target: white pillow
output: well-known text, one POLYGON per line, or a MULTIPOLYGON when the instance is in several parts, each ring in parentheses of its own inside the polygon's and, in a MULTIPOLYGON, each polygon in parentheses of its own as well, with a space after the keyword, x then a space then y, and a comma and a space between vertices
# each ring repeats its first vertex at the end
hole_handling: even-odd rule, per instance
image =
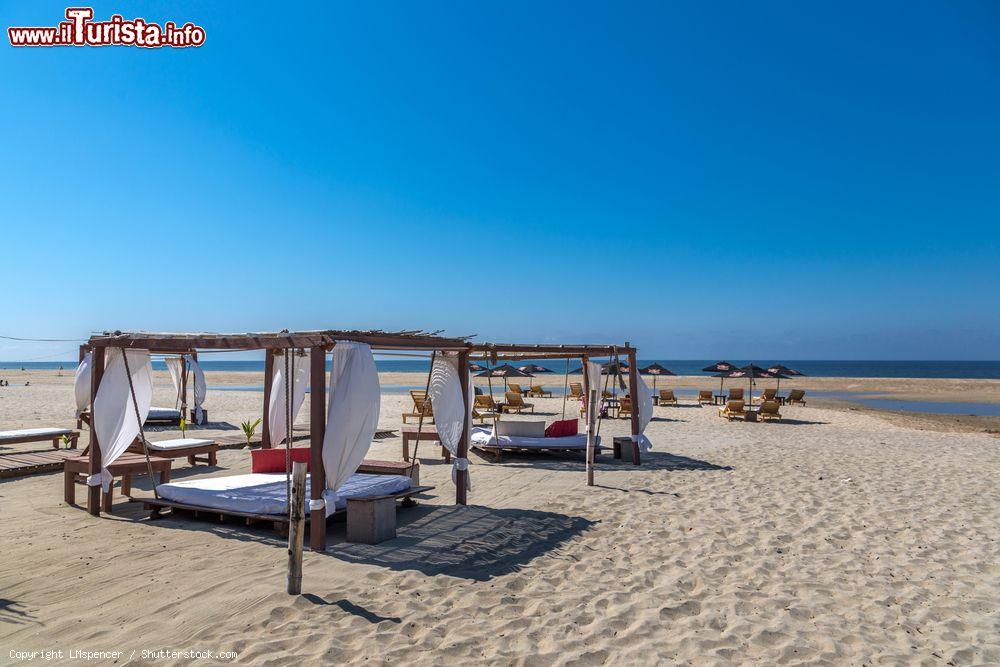
POLYGON ((545 431, 545 421, 524 421, 500 420, 497 424, 497 435, 502 436, 543 438, 545 431))

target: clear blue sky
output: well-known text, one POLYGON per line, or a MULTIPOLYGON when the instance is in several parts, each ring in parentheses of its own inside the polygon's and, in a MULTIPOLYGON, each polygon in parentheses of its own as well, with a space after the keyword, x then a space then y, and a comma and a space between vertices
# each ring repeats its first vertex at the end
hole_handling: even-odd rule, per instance
MULTIPOLYGON (((942 2, 711 3, 318 3, 314 6, 267 3, 94 2, 99 20, 117 12, 158 22, 190 20, 207 28, 207 43, 200 49, 83 48, 17 49, 0 44, 0 121, 4 158, 0 181, 0 263, 5 286, 1 335, 73 338, 104 328, 232 331, 329 327, 436 328, 500 341, 633 341, 647 358, 999 359, 1000 338, 1000 3, 942 2)), ((2 25, 56 25, 66 4, 1 2, 2 25)), ((0 343, 0 360, 53 356, 73 345, 0 343)))

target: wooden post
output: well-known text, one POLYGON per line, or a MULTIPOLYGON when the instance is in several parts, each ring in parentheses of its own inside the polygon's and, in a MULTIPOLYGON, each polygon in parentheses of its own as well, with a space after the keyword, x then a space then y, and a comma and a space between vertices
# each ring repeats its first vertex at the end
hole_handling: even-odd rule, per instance
MULTIPOLYGON (((87 344, 81 344, 79 350, 79 362, 82 363, 84 359, 87 352, 87 344)), ((82 430, 83 422, 81 418, 77 418, 76 423, 76 430, 82 430)))
POLYGON ((264 389, 261 444, 263 448, 267 449, 272 447, 270 436, 270 426, 269 407, 271 396, 271 390, 273 378, 274 362, 274 350, 269 348, 265 350, 264 389))
MULTIPOLYGON (((310 349, 310 496, 311 500, 322 500, 326 481, 322 453, 326 422, 326 346, 317 346, 310 349)), ((312 516, 310 523, 310 548, 315 551, 324 551, 326 547, 326 525, 324 508, 322 516, 312 516)), ((317 509, 316 515, 321 514, 317 509)))
MULTIPOLYGON (((100 475, 102 464, 102 457, 94 426, 96 422, 95 407, 95 402, 105 367, 105 347, 98 347, 93 350, 91 376, 90 421, 89 460, 88 475, 100 475)), ((101 486, 88 486, 88 495, 87 506, 90 513, 95 516, 99 516, 101 511, 101 486)))
MULTIPOLYGON (((463 406, 465 413, 465 417, 462 435, 457 448, 457 458, 468 459, 468 452, 471 428, 471 418, 470 403, 472 399, 469 393, 469 373, 468 369, 469 363, 469 355, 468 351, 461 351, 458 357, 458 373, 462 388, 463 406)), ((456 504, 467 505, 468 470, 459 471, 456 482, 456 504)))
MULTIPOLYGON (((638 445, 639 425, 639 413, 638 394, 637 390, 638 384, 638 372, 636 354, 635 348, 629 348, 628 354, 629 370, 629 383, 631 410, 631 430, 633 445, 633 465, 640 465, 640 453, 638 445)), ((626 347, 630 346, 626 341, 626 347)))
POLYGON ((303 462, 298 461, 293 463, 292 476, 292 495, 290 499, 290 518, 289 529, 287 593, 293 595, 301 594, 302 572, 302 557, 304 533, 304 520, 305 484, 307 465, 303 462))
POLYGON ((591 388, 589 380, 588 366, 589 356, 581 356, 587 410, 586 415, 586 463, 587 485, 593 487, 594 481, 595 437, 594 426, 599 408, 598 395, 599 387, 591 388))

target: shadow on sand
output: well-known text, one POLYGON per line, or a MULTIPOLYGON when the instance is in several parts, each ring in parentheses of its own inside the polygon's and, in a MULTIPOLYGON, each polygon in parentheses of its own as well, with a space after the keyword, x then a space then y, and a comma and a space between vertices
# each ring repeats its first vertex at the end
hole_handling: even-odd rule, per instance
MULTIPOLYGON (((595 522, 579 517, 544 511, 476 506, 459 506, 420 505, 410 508, 400 508, 397 514, 397 537, 377 545, 346 543, 343 515, 330 520, 327 529, 328 548, 324 555, 344 561, 369 564, 394 570, 414 570, 430 576, 442 574, 473 580, 483 581, 522 569, 534 558, 549 552, 593 526, 595 522)), ((167 515, 148 524, 157 528, 208 533, 225 539, 270 544, 281 549, 287 547, 287 538, 263 526, 250 527, 238 522, 211 520, 197 520, 189 516, 167 515)), ((145 521, 148 514, 139 502, 117 504, 114 520, 145 521)), ((335 604, 339 603, 312 600, 316 603, 335 604)))
POLYGON ((0 622, 14 624, 23 624, 34 620, 34 616, 21 608, 21 603, 0 597, 0 622))

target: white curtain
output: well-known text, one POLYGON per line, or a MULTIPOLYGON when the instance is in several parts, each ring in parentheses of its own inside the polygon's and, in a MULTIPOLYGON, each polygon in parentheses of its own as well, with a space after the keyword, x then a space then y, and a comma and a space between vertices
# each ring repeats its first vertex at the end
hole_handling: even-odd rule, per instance
MULTIPOLYGON (((588 361, 586 367, 587 378, 589 387, 591 391, 597 390, 599 393, 602 385, 601 378, 601 365, 597 362, 588 361)), ((589 402, 590 397, 588 397, 589 402)))
POLYGON ((91 374, 92 352, 86 352, 76 371, 74 382, 74 387, 76 406, 76 417, 79 418, 80 414, 89 409, 91 393, 91 374))
MULTIPOLYGON (((328 402, 327 421, 322 454, 326 478, 326 489, 335 492, 354 474, 369 450, 379 420, 380 408, 380 386, 376 366, 370 347, 366 344, 348 341, 337 341, 333 349, 328 402)), ((323 508, 314 501, 310 503, 311 511, 323 508)))
POLYGON ((175 392, 175 403, 174 408, 178 410, 181 404, 184 360, 182 357, 166 357, 164 360, 172 382, 175 392))
MULTIPOLYGON (((466 410, 462 393, 462 381, 459 374, 457 356, 437 356, 432 366, 429 389, 429 397, 433 405, 435 424, 441 444, 453 455, 452 480, 457 484, 458 472, 468 470, 468 458, 458 457, 458 447, 465 428, 467 418, 471 421, 471 411, 466 410)), ((472 383, 470 375, 466 383, 472 383)))
POLYGON ((94 403, 94 414, 92 418, 92 426, 97 437, 102 457, 102 469, 99 478, 88 477, 88 485, 95 486, 100 483, 106 493, 109 489, 113 479, 108 470, 108 466, 118 459, 140 433, 139 421, 145 422, 152 401, 152 367, 148 350, 130 350, 125 351, 138 405, 138 421, 129 385, 129 381, 125 366, 125 359, 120 348, 108 348, 106 354, 106 367, 94 403))
POLYGON ((309 374, 309 359, 305 356, 300 356, 293 350, 286 350, 284 356, 276 356, 274 362, 274 374, 272 384, 269 409, 269 426, 271 442, 274 446, 280 444, 290 430, 286 426, 285 365, 287 356, 290 360, 291 367, 292 413, 292 426, 303 403, 309 374))
POLYGON ((645 452, 650 450, 652 445, 650 441, 643 433, 651 420, 653 412, 653 392, 646 384, 641 376, 637 372, 636 376, 637 382, 636 386, 637 402, 637 412, 639 419, 639 435, 634 439, 637 443, 641 451, 645 452))
POLYGON ((204 420, 202 407, 207 394, 207 385, 205 375, 198 361, 192 357, 188 356, 191 371, 194 377, 194 394, 195 422, 200 425, 204 420))

